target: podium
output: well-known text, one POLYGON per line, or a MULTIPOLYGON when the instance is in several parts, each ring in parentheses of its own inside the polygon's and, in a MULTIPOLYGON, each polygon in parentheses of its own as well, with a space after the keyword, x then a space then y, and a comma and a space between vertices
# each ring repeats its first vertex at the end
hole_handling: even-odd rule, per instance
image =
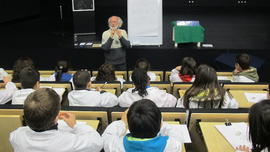
POLYGON ((199 24, 199 21, 174 21, 172 22, 173 28, 173 38, 172 38, 175 44, 175 47, 179 46, 178 45, 178 43, 197 43, 197 47, 200 47, 202 42, 204 41, 204 33, 205 29, 199 24))

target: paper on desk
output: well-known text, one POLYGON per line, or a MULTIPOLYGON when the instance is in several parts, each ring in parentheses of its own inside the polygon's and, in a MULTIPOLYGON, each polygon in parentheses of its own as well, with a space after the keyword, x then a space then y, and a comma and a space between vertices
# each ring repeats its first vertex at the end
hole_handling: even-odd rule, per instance
POLYGON ((246 92, 244 93, 246 98, 248 101, 249 102, 256 103, 262 100, 267 99, 267 93, 252 93, 246 92))
POLYGON ((245 145, 249 147, 252 147, 252 143, 249 140, 249 134, 248 132, 249 128, 247 124, 242 122, 243 123, 232 123, 232 125, 231 126, 221 125, 215 125, 215 126, 217 129, 225 138, 232 146, 233 147, 235 148, 241 145, 245 145))
POLYGON ((176 140, 182 143, 191 143, 191 139, 189 133, 189 132, 186 125, 170 124, 171 129, 175 131, 175 136, 173 136, 176 140))
POLYGON ((228 77, 224 76, 218 76, 218 80, 230 80, 228 77))

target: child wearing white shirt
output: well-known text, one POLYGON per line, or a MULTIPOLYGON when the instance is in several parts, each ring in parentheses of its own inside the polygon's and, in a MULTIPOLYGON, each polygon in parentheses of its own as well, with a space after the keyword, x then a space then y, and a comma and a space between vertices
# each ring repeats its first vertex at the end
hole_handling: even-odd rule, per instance
POLYGON ((36 91, 30 94, 25 101, 24 108, 24 118, 27 126, 21 127, 10 133, 10 142, 15 152, 31 151, 40 152, 49 152, 53 151, 62 152, 66 152, 70 151, 75 152, 98 152, 103 148, 103 143, 101 138, 97 131, 89 126, 82 124, 77 124, 76 119, 74 115, 70 113, 60 113, 60 99, 58 95, 54 90, 48 88, 44 88, 36 91), (64 122, 57 122, 61 118, 64 122))
POLYGON ((75 87, 75 90, 71 91, 68 95, 69 105, 72 106, 86 106, 105 107, 112 107, 118 105, 117 96, 109 92, 105 92, 97 90, 92 90, 91 88, 91 84, 90 77, 91 79, 89 72, 85 71, 78 71, 74 74, 73 78, 73 82, 75 87))

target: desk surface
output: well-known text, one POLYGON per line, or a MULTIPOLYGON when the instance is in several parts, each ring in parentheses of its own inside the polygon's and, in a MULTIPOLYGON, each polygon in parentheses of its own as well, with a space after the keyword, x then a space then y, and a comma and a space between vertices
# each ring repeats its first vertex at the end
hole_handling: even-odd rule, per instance
POLYGON ((86 122, 86 124, 90 126, 96 130, 98 129, 99 121, 100 120, 76 120, 79 122, 86 122))
POLYGON ((225 123, 223 122, 200 122, 199 124, 202 131, 203 136, 208 152, 224 152, 222 151, 231 152, 235 152, 235 150, 231 145, 223 136, 215 127, 215 125, 221 125, 225 123))
POLYGON ((256 103, 254 103, 248 102, 247 98, 246 98, 244 93, 246 92, 253 93, 267 93, 267 91, 261 91, 245 90, 230 90, 230 92, 232 95, 236 100, 239 104, 239 108, 248 108, 252 106, 254 104, 256 103))

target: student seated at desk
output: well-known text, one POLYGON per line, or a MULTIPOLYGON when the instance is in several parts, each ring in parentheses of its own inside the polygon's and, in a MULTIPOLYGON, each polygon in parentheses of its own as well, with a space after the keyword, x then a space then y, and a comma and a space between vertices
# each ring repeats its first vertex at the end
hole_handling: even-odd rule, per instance
POLYGON ((182 144, 179 139, 181 139, 181 135, 177 134, 175 130, 169 124, 162 122, 162 116, 160 111, 156 104, 150 100, 146 99, 142 99, 133 103, 130 107, 129 110, 123 113, 122 120, 112 122, 106 129, 103 134, 102 138, 104 142, 104 151, 127 152, 138 152, 136 151, 145 152, 181 152, 182 144), (126 133, 128 129, 131 133, 126 133))
POLYGON ((115 81, 120 81, 121 85, 122 85, 124 84, 122 83, 126 81, 122 78, 116 77, 115 73, 115 69, 113 65, 111 64, 109 64, 105 63, 100 66, 96 77, 93 77, 92 76, 91 81, 102 81, 106 82, 115 81))
POLYGON ((270 135, 270 100, 268 99, 269 100, 264 100, 260 102, 255 104, 250 108, 248 122, 249 120, 249 135, 252 143, 252 147, 247 147, 243 145, 238 147, 237 149, 240 151, 249 152, 270 152, 270 141, 269 143, 270 135))
POLYGON ((70 92, 69 91, 68 98, 70 107, 71 106, 87 106, 106 107, 112 107, 117 105, 118 103, 117 96, 109 92, 104 92, 90 89, 91 87, 90 74, 86 71, 78 71, 74 74, 73 79, 73 81, 75 88, 76 89, 70 92))
POLYGON ((170 81, 173 82, 193 82, 195 78, 196 68, 197 68, 196 61, 191 57, 187 57, 183 58, 181 66, 177 66, 176 68, 171 71, 170 81))
POLYGON ((21 70, 25 68, 26 67, 32 67, 30 68, 35 69, 34 63, 33 62, 31 58, 27 57, 21 57, 17 60, 16 60, 13 66, 12 82, 20 82, 20 77, 19 77, 21 70))
POLYGON ((256 68, 251 66, 250 65, 251 60, 249 55, 247 54, 241 54, 237 56, 235 60, 235 70, 233 72, 233 82, 257 82, 259 81, 259 77, 256 68))
POLYGON ((12 104, 24 104, 24 100, 26 99, 28 95, 38 89, 39 89, 40 86, 39 81, 40 76, 39 72, 35 70, 30 67, 27 67, 22 70, 21 71, 19 77, 20 77, 20 81, 22 89, 21 90, 17 90, 13 95, 12 102, 12 104))
POLYGON ((186 91, 183 97, 178 100, 177 107, 181 107, 189 109, 190 108, 238 108, 238 104, 235 99, 228 95, 218 82, 216 72, 213 68, 206 65, 200 65, 198 68, 195 80, 191 87, 186 91))
POLYGON ((5 76, 6 78, 8 75, 8 73, 2 68, 0 68, 0 80, 3 80, 5 76))
POLYGON ((75 115, 66 112, 60 113, 60 98, 54 90, 48 88, 44 88, 36 91, 30 94, 25 101, 24 108, 24 118, 27 126, 21 127, 10 133, 10 142, 15 152, 25 151, 30 152, 30 151, 41 152, 51 152, 55 151, 60 152, 98 152, 103 148, 103 143, 101 138, 97 131, 96 131, 91 127, 84 124, 80 124, 76 123, 75 115))
POLYGON ((55 69, 55 73, 49 77, 47 81, 65 82, 73 81, 72 80, 73 75, 69 73, 68 74, 69 65, 68 67, 68 62, 64 60, 59 60, 61 61, 58 61, 56 66, 55 69))
POLYGON ((121 94, 118 98, 120 107, 129 107, 132 103, 141 99, 149 99, 153 101, 158 107, 175 107, 177 99, 172 95, 165 92, 156 87, 151 87, 150 84, 150 79, 145 70, 141 69, 138 68, 133 71, 132 75, 132 79, 135 86, 135 88, 130 88, 126 91, 121 94))
POLYGON ((1 89, 0 92, 0 104, 5 104, 10 101, 11 101, 12 97, 14 93, 17 89, 16 85, 12 82, 10 82, 10 78, 7 76, 5 77, 3 77, 3 81, 4 81, 3 85, 0 87, 4 87, 4 89, 1 89))
MULTIPOLYGON (((135 69, 139 68, 144 70, 146 71, 148 76, 149 76, 151 82, 152 81, 157 81, 157 77, 155 73, 153 72, 151 72, 149 71, 151 66, 150 65, 149 61, 148 60, 144 58, 141 58, 136 61, 134 69, 135 69)), ((131 82, 132 80, 131 75, 129 79, 131 82)))

